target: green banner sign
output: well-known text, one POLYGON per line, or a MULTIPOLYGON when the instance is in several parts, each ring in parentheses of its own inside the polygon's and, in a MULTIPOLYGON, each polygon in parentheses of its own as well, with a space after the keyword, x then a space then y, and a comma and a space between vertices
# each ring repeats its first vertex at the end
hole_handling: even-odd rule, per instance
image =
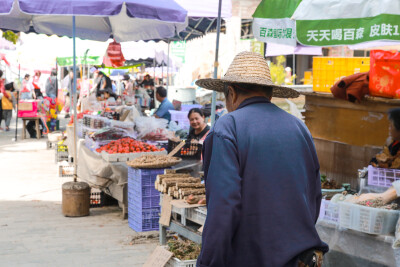
POLYGON ((184 41, 176 41, 171 43, 171 54, 177 58, 181 60, 181 63, 185 63, 186 49, 186 42, 184 41))
MULTIPOLYGON (((102 63, 102 59, 104 59, 100 56, 87 56, 86 58, 82 56, 83 57, 76 57, 76 64, 79 65, 84 65, 82 64, 89 65, 101 65, 102 63)), ((61 58, 57 58, 57 62, 59 66, 72 66, 73 64, 73 57, 63 57, 61 58)))
POLYGON ((350 19, 339 19, 317 20, 297 20, 296 22, 297 38, 300 43, 305 45, 320 46, 349 45, 378 40, 389 40, 400 41, 400 15, 393 15, 383 14, 375 17, 350 19))

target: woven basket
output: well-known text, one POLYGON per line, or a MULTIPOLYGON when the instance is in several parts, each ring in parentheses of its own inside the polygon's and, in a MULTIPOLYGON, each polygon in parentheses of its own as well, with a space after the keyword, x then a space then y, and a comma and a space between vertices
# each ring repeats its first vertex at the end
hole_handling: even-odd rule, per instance
POLYGON ((160 163, 137 163, 136 160, 128 161, 127 164, 128 166, 139 169, 148 169, 165 168, 174 166, 178 164, 182 161, 182 159, 177 157, 171 157, 171 161, 170 162, 160 163))

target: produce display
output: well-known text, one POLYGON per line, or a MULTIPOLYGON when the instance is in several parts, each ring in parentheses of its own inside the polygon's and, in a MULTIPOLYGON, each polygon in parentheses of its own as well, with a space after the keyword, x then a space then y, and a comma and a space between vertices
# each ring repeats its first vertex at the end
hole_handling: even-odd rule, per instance
POLYGON ((376 157, 375 157, 378 163, 372 162, 371 165, 375 167, 383 168, 400 169, 400 153, 399 153, 394 156, 393 157, 389 151, 389 147, 385 146, 382 152, 376 155, 376 157))
POLYGON ((128 137, 128 133, 125 131, 121 129, 115 128, 104 128, 102 129, 97 131, 89 135, 89 137, 93 139, 94 141, 105 140, 117 140, 123 138, 128 137))
POLYGON ((324 189, 340 189, 343 187, 340 185, 338 185, 336 181, 332 179, 329 179, 325 176, 327 175, 321 175, 321 188, 324 189))
POLYGON ((98 116, 94 116, 85 114, 83 117, 82 122, 83 125, 93 129, 100 129, 105 127, 109 125, 108 120, 108 119, 98 116))
POLYGON ((145 140, 156 141, 167 140, 168 138, 168 134, 169 134, 167 130, 165 129, 160 129, 160 128, 148 133, 141 138, 145 140))
POLYGON ((136 168, 153 168, 170 167, 175 165, 182 161, 182 159, 175 157, 170 157, 166 155, 144 155, 142 156, 126 163, 130 166, 136 168))
MULTIPOLYGON (((86 112, 78 113, 77 116, 77 120, 79 120, 83 119, 83 118, 85 114, 89 114, 91 112, 89 111, 84 111, 86 112)), ((72 125, 74 121, 74 116, 71 116, 70 120, 68 124, 68 125, 72 125)))
POLYGON ((200 254, 201 249, 201 245, 195 243, 189 240, 175 239, 170 239, 167 243, 167 249, 174 254, 172 255, 182 261, 187 260, 193 260, 197 259, 200 254))
POLYGON ((106 145, 103 146, 95 150, 100 154, 103 150, 104 151, 110 154, 125 153, 133 153, 150 152, 161 151, 165 150, 164 148, 158 149, 156 146, 147 144, 143 142, 137 141, 131 138, 127 137, 128 138, 124 138, 114 141, 112 141, 106 145))
POLYGON ((395 203, 385 204, 382 198, 376 198, 378 199, 373 199, 357 202, 355 203, 361 205, 375 208, 379 208, 391 210, 396 210, 400 207, 397 206, 399 205, 395 203))
POLYGON ((140 138, 144 140, 158 141, 161 140, 167 140, 170 134, 167 129, 168 121, 164 119, 162 119, 151 117, 140 117, 135 120, 136 127, 135 128, 138 133, 140 138))
MULTIPOLYGON (((162 175, 158 175, 155 182, 155 188, 162 193, 167 194, 172 197, 176 199, 185 199, 187 200, 190 195, 197 196, 203 196, 204 199, 205 191, 205 185, 201 183, 201 178, 195 178, 186 173, 177 173, 173 170, 166 170, 166 174, 162 175)), ((195 201, 197 202, 201 200, 202 198, 195 201)), ((192 202, 188 204, 193 204, 192 202)))

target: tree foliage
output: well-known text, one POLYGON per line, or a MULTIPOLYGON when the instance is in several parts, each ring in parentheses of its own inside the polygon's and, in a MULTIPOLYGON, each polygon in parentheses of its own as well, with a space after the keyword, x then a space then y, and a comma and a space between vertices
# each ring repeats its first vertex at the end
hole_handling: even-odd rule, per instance
POLYGON ((19 37, 18 34, 15 33, 11 31, 4 31, 2 35, 2 37, 11 42, 14 44, 16 44, 18 40, 19 37))

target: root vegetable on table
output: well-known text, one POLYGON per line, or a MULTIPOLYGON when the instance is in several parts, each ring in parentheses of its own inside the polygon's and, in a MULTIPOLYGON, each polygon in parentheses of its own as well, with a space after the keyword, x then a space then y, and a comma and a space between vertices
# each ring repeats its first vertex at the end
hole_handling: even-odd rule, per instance
POLYGON ((201 189, 194 189, 186 190, 180 189, 179 192, 182 197, 187 196, 192 194, 195 195, 201 195, 205 194, 205 188, 201 189))
POLYGON ((205 185, 200 183, 195 184, 191 183, 177 183, 175 187, 176 189, 187 188, 205 188, 205 185))
POLYGON ((199 183, 201 182, 200 178, 166 178, 168 179, 164 179, 162 183, 163 188, 163 192, 166 193, 167 193, 168 188, 172 186, 177 186, 175 185, 179 182, 190 183, 199 183))
POLYGON ((191 177, 190 174, 182 174, 174 173, 176 174, 171 174, 157 175, 156 180, 157 183, 161 184, 164 179, 173 178, 184 178, 191 177))

